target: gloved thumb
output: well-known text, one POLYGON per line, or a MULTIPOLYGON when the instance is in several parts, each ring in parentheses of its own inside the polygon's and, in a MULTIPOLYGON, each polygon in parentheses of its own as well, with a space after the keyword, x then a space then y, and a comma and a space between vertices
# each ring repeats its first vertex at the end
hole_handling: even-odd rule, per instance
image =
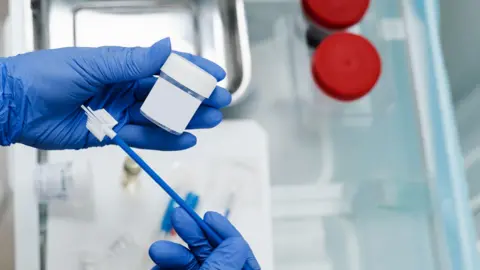
POLYGON ((243 238, 239 237, 234 237, 232 238, 228 238, 221 243, 205 261, 201 266, 200 270, 241 270, 245 264, 247 260, 249 253, 249 246, 243 238))
POLYGON ((100 84, 111 84, 137 80, 143 78, 152 76, 159 73, 160 69, 163 65, 171 52, 171 45, 170 38, 166 38, 157 42, 149 48, 139 47, 117 47, 109 46, 92 49, 92 55, 83 56, 82 63, 77 63, 83 66, 82 68, 86 75, 90 76, 89 81, 100 84))

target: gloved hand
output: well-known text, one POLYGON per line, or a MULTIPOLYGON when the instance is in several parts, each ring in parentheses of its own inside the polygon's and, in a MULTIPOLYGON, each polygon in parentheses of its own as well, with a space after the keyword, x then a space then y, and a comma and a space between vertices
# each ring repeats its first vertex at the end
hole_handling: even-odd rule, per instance
POLYGON ((166 241, 159 241, 153 244, 149 251, 150 256, 157 266, 152 269, 155 270, 171 269, 180 270, 238 270, 242 269, 246 262, 256 270, 261 269, 252 252, 249 246, 232 224, 225 218, 219 214, 214 212, 207 212, 204 218, 205 222, 225 240, 214 250, 200 228, 190 216, 182 208, 176 208, 172 215, 172 224, 178 234, 188 245, 189 249, 181 245, 166 241))
MULTIPOLYGON (((79 105, 86 104, 94 109, 105 108, 119 123, 115 128, 119 135, 132 147, 160 150, 181 150, 195 145, 197 139, 190 133, 175 136, 159 128, 142 116, 140 112, 140 107, 156 81, 155 77, 171 52, 170 39, 163 39, 149 48, 102 47, 98 48, 66 48, 33 52, 8 58, 0 58, 0 145, 4 146, 13 143, 20 143, 42 149, 77 149, 108 144, 110 140, 106 139, 101 144, 85 127, 86 117, 79 105)), ((218 86, 211 96, 199 109, 189 125, 189 129, 214 127, 223 119, 219 109, 228 105, 231 100, 230 92, 218 86)), ((214 76, 220 81, 226 76, 224 70, 217 65, 203 58, 189 54, 179 53, 214 76)))

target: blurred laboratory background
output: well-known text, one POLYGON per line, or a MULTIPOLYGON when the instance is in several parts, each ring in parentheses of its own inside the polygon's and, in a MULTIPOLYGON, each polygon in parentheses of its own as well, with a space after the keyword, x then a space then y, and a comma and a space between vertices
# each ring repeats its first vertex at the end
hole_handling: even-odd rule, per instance
MULTIPOLYGON (((182 196, 199 198, 194 206, 200 214, 212 210, 225 214, 244 235, 265 270, 480 270, 480 120, 480 16, 480 2, 476 0, 339 0, 350 13, 337 17, 335 7, 328 7, 328 1, 300 0, 0 0, 0 56, 10 56, 29 51, 70 46, 147 46, 169 35, 174 49, 201 55, 216 62, 226 69, 228 76, 220 84, 231 91, 234 103, 224 111, 225 121, 215 129, 197 132, 198 146, 183 152, 138 151, 182 196)), ((23 270, 152 269, 147 253, 149 244, 160 239, 182 242, 171 229, 163 227, 171 202, 165 193, 131 160, 115 147, 74 151, 40 151, 19 145, 0 149, 0 270, 23 270)))

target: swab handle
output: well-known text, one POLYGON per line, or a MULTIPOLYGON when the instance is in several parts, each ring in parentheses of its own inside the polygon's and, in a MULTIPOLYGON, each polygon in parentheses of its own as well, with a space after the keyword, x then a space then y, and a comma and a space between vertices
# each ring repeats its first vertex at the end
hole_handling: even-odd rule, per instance
POLYGON ((219 235, 208 226, 192 208, 188 206, 182 198, 157 174, 154 171, 150 166, 144 162, 142 158, 131 149, 119 136, 114 136, 113 141, 119 146, 148 174, 171 198, 191 216, 207 236, 212 245, 216 248, 223 241, 219 235))

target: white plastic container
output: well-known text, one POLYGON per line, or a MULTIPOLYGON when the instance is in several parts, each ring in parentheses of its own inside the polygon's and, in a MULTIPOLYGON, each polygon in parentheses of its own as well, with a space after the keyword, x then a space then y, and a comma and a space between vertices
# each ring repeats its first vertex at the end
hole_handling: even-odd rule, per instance
MULTIPOLYGON (((257 89, 276 89, 265 93, 269 102, 261 100, 254 104, 265 110, 251 113, 265 126, 271 138, 274 229, 276 265, 279 270, 300 269, 368 270, 395 269, 452 269, 480 269, 475 248, 471 213, 465 193, 463 169, 459 164, 455 124, 452 120, 450 94, 443 65, 438 35, 437 10, 434 1, 393 1, 374 0, 368 14, 358 28, 358 33, 372 42, 382 57, 382 74, 375 89, 367 96, 355 102, 342 103, 330 98, 316 88, 311 76, 310 51, 305 42, 304 31, 285 31, 296 25, 294 20, 300 17, 294 12, 295 4, 277 7, 276 14, 266 17, 275 6, 265 7, 259 4, 255 8, 263 8, 262 29, 278 29, 273 38, 252 43, 252 59, 257 81, 252 84, 257 89), (270 48, 273 52, 268 66, 255 60, 268 53, 270 48), (273 83, 262 78, 274 74, 282 84, 273 83), (368 101, 365 112, 356 105, 368 101), (284 71, 283 63, 289 63, 290 70, 284 71), (296 121, 295 113, 301 114, 302 121, 296 121), (292 106, 291 101, 296 99, 301 102, 292 106)), ((269 30, 250 31, 258 37, 262 34, 268 37, 269 30)), ((253 6, 249 11, 256 12, 253 6)), ((249 110, 257 109, 252 105, 249 110)))
POLYGON ((38 200, 42 202, 48 202, 54 200, 60 200, 67 201, 71 199, 73 195, 82 190, 87 189, 91 178, 92 177, 91 170, 88 163, 80 162, 64 162, 60 163, 39 165, 34 171, 36 192, 38 197, 38 200))
POLYGON ((182 134, 203 100, 209 98, 216 86, 217 82, 216 78, 210 74, 178 54, 172 53, 167 60, 161 69, 160 75, 156 83, 147 97, 141 108, 141 113, 148 119, 160 127, 174 134, 178 135, 182 134))
POLYGON ((83 160, 61 162, 42 164, 35 168, 34 173, 35 191, 38 202, 49 203, 49 215, 64 218, 70 218, 78 220, 92 220, 94 217, 94 206, 95 204, 93 192, 93 177, 91 165, 88 161, 83 160))

